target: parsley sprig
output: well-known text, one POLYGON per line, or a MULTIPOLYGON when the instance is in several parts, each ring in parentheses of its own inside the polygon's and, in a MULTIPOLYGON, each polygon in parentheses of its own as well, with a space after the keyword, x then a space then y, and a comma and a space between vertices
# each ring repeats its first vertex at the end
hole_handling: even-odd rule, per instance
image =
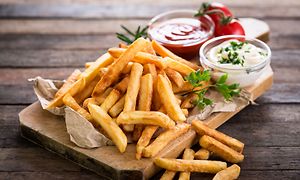
POLYGON ((205 97, 205 93, 207 92, 209 88, 213 88, 219 92, 220 93, 221 93, 225 100, 228 101, 232 100, 233 96, 239 95, 241 89, 239 88, 239 84, 235 84, 227 85, 226 82, 227 78, 228 80, 228 75, 227 73, 221 76, 215 83, 208 86, 203 89, 197 91, 197 87, 201 87, 203 82, 207 82, 211 79, 210 72, 209 70, 204 70, 202 73, 199 69, 198 71, 190 73, 185 79, 191 84, 192 84, 194 88, 193 88, 192 92, 196 94, 197 95, 197 99, 193 102, 199 109, 204 109, 207 105, 212 105, 213 101, 213 100, 210 99, 205 97))
POLYGON ((141 37, 142 37, 146 38, 147 36, 147 32, 146 32, 148 28, 148 26, 141 28, 141 26, 138 26, 137 30, 134 32, 130 31, 129 29, 122 25, 121 24, 122 29, 124 29, 128 34, 128 36, 124 35, 126 34, 116 33, 118 39, 119 39, 127 43, 127 44, 131 44, 136 40, 141 37), (130 36, 132 37, 129 37, 130 36))
POLYGON ((223 49, 223 48, 220 49, 218 53, 221 54, 223 52, 227 53, 227 57, 226 58, 222 57, 221 56, 221 60, 219 60, 219 63, 224 64, 230 64, 236 65, 241 64, 242 67, 244 64, 245 58, 243 57, 239 57, 239 55, 237 51, 238 50, 242 49, 242 47, 248 42, 239 42, 231 41, 229 46, 223 49))

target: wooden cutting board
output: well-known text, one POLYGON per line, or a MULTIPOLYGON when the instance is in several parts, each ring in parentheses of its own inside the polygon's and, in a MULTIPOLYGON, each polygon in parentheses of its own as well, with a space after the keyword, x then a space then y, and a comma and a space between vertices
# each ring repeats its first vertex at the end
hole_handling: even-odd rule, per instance
MULTIPOLYGON (((109 146, 92 149, 85 149, 78 147, 70 141, 66 129, 64 119, 63 117, 56 116, 42 109, 39 102, 35 102, 20 112, 19 116, 21 133, 23 137, 43 147, 48 150, 56 153, 61 156, 74 162, 85 168, 89 169, 101 175, 111 179, 147 179, 154 175, 160 169, 153 164, 153 160, 150 158, 143 158, 140 160, 135 160, 135 144, 129 144, 124 154, 121 154, 115 146, 109 146)), ((157 156, 174 158, 178 157, 185 148, 190 146, 195 138, 196 134, 192 129, 171 143, 160 152, 157 156)), ((269 66, 262 76, 257 80, 255 84, 247 89, 251 94, 253 100, 260 96, 272 86, 273 78, 273 71, 269 66)), ((220 126, 245 107, 239 107, 238 111, 227 113, 215 113, 205 120, 206 123, 213 128, 216 128, 220 126)), ((268 30, 265 29, 252 36, 259 37, 263 37, 262 39, 266 40, 265 37, 268 30)))

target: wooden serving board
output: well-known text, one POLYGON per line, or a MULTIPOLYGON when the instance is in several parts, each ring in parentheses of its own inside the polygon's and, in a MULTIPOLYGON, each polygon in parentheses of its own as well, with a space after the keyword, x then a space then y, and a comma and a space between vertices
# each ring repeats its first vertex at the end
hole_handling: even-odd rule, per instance
MULTIPOLYGON (((111 179, 147 179, 154 175, 160 169, 153 164, 153 160, 150 158, 144 158, 140 160, 135 160, 135 144, 129 144, 124 154, 121 154, 115 146, 109 146, 92 149, 85 149, 78 147, 69 140, 65 125, 64 118, 56 116, 42 109, 38 101, 23 110, 19 115, 21 134, 23 137, 31 141, 76 163, 101 175, 111 179)), ((179 156, 184 149, 192 144, 196 136, 195 131, 191 130, 171 143, 156 156, 175 158, 179 156)), ((273 78, 273 71, 269 66, 268 68, 255 84, 247 89, 251 94, 253 99, 255 99, 261 95, 272 86, 273 78)), ((216 128, 224 123, 245 107, 240 107, 237 111, 228 113, 216 113, 210 116, 205 122, 211 127, 216 128)))

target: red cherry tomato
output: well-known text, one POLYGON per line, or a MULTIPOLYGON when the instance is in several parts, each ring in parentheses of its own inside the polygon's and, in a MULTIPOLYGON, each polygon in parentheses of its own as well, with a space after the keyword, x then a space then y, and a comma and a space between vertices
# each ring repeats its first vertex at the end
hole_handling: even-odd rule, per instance
MULTIPOLYGON (((217 10, 219 10, 223 12, 226 17, 233 17, 233 16, 232 12, 228 9, 228 7, 220 3, 216 2, 213 2, 208 4, 208 7, 206 11, 217 10)), ((221 15, 220 17, 220 13, 215 13, 213 14, 209 14, 210 18, 211 17, 215 24, 217 24, 221 21, 222 17, 221 15)))
POLYGON ((230 35, 245 35, 245 32, 242 26, 238 20, 234 19, 233 19, 227 24, 222 24, 220 21, 217 25, 216 23, 215 36, 230 35))

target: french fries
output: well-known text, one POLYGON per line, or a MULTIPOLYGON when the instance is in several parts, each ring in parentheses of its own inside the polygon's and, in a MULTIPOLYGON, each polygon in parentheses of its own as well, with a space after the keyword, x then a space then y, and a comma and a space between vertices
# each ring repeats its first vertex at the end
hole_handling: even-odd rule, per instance
MULTIPOLYGON (((128 84, 127 92, 125 98, 125 102, 123 111, 125 112, 128 111, 134 111, 136 107, 136 102, 140 86, 140 81, 142 74, 143 70, 143 66, 141 64, 135 63, 134 63, 131 70, 130 77, 128 84)), ((134 130, 134 125, 130 124, 131 125, 124 125, 123 127, 125 130, 130 132, 134 130)))
POLYGON ((191 172, 213 173, 216 173, 227 168, 227 163, 225 162, 220 161, 200 160, 192 160, 174 159, 160 158, 156 158, 154 161, 155 164, 160 167, 171 171, 191 172))
POLYGON ((195 70, 201 69, 201 67, 196 65, 196 64, 190 62, 176 55, 170 51, 166 48, 164 47, 154 40, 152 42, 152 46, 156 53, 163 57, 169 57, 177 61, 190 67, 195 70))
POLYGON ((76 69, 67 79, 66 81, 58 91, 56 92, 55 97, 56 98, 62 95, 70 88, 73 83, 75 83, 81 73, 82 72, 78 69, 76 69))
POLYGON ((176 71, 177 71, 183 75, 184 77, 195 71, 195 70, 188 66, 172 59, 168 57, 165 57, 164 60, 167 67, 176 71))
POLYGON ((176 98, 166 78, 161 75, 158 75, 157 84, 157 89, 160 96, 162 102, 168 114, 171 118, 172 119, 178 122, 182 122, 186 120, 186 118, 180 107, 177 102, 176 98))
POLYGON ((78 80, 74 83, 62 94, 51 101, 47 107, 47 109, 52 109, 56 107, 59 107, 63 105, 63 100, 62 100, 65 94, 69 93, 72 97, 73 96, 80 91, 84 89, 85 89, 85 87, 89 85, 92 80, 96 77, 100 68, 107 66, 113 62, 113 58, 107 53, 97 59, 93 64, 94 65, 88 68, 83 72, 78 80))
POLYGON ((152 125, 156 125, 165 128, 169 129, 174 127, 175 126, 175 122, 172 120, 166 115, 160 112, 152 111, 125 111, 120 114, 117 119, 117 124, 139 124, 152 125))
POLYGON ((166 68, 165 71, 170 80, 174 82, 176 85, 176 86, 180 87, 184 84, 184 80, 180 73, 179 73, 176 71, 170 68, 166 68))
POLYGON ((142 38, 138 38, 134 43, 130 45, 122 55, 108 68, 108 72, 106 73, 105 74, 98 83, 95 88, 92 95, 94 97, 100 96, 114 81, 116 81, 121 73, 121 72, 126 66, 131 59, 133 59, 137 52, 141 51, 145 45, 146 44, 146 40, 142 38))
POLYGON ((91 94, 98 81, 100 80, 100 76, 98 75, 97 75, 94 80, 92 80, 90 84, 83 90, 78 93, 74 96, 74 98, 80 105, 86 98, 90 97, 91 94))
POLYGON ((127 138, 126 136, 121 129, 112 119, 102 108, 96 105, 92 104, 88 104, 88 108, 91 115, 96 122, 101 126, 111 139, 118 148, 121 153, 125 152, 127 145, 127 138))
POLYGON ((202 147, 210 151, 227 161, 233 163, 238 163, 243 161, 244 157, 245 156, 239 153, 227 146, 215 139, 209 136, 205 135, 203 135, 200 139, 199 144, 200 142, 201 147, 202 147))
POLYGON ((179 124, 177 124, 174 128, 167 130, 162 133, 149 145, 145 148, 144 147, 143 153, 144 157, 152 157, 158 154, 165 146, 178 137, 185 133, 189 130, 190 126, 189 124, 181 123, 179 124))
POLYGON ((209 127, 201 121, 193 120, 192 122, 192 126, 198 134, 203 135, 207 135, 214 138, 215 139, 228 146, 238 152, 242 152, 244 147, 244 144, 236 139, 226 135, 216 130, 209 127))
POLYGON ((119 100, 122 95, 121 92, 115 89, 113 89, 101 105, 100 107, 106 112, 108 112, 109 109, 119 100))
POLYGON ((109 114, 114 118, 118 116, 122 111, 124 107, 125 101, 125 95, 120 99, 119 100, 109 111, 109 114))
POLYGON ((202 148, 196 152, 195 155, 195 159, 201 160, 205 160, 209 159, 210 153, 209 151, 203 148, 202 148))
MULTIPOLYGON (((132 59, 131 62, 134 62, 142 64, 149 64, 147 63, 153 64, 159 68, 161 69, 165 69, 166 68, 166 64, 164 62, 162 58, 152 54, 144 52, 139 52, 134 56, 136 57, 132 59)), ((111 48, 107 51, 115 58, 119 58, 126 50, 127 49, 117 48, 111 48)))
MULTIPOLYGON (((138 97, 138 104, 137 109, 141 111, 149 111, 151 110, 151 106, 153 90, 153 78, 151 74, 147 74, 143 76, 142 76, 140 84, 141 84, 140 87, 138 97)), ((133 140, 137 142, 140 137, 144 128, 144 125, 136 125, 133 134, 133 140)))
POLYGON ((238 179, 240 172, 240 167, 238 165, 234 164, 233 165, 223 170, 218 172, 214 177, 213 180, 229 180, 238 179))
MULTIPOLYGON (((183 159, 188 160, 192 160, 194 159, 194 155, 196 153, 191 149, 185 149, 184 153, 183 154, 183 159)), ((189 180, 190 178, 190 172, 180 172, 179 176, 179 180, 189 180)))
POLYGON ((176 174, 176 171, 172 171, 166 170, 162 176, 161 176, 160 180, 172 180, 176 174))

